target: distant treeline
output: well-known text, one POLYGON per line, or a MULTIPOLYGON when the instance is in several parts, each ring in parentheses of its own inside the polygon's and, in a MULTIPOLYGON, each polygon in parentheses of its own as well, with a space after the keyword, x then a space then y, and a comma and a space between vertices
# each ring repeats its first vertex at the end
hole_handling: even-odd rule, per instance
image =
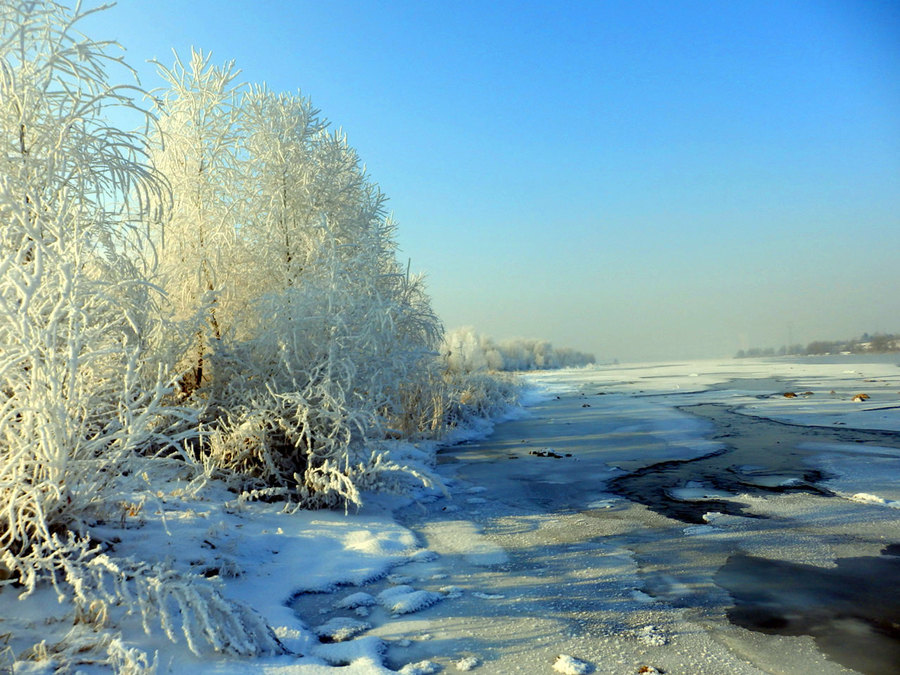
POLYGON ((455 372, 474 372, 479 370, 516 371, 580 367, 595 363, 595 355, 568 348, 555 348, 549 341, 530 338, 518 338, 500 341, 494 341, 491 337, 479 334, 469 327, 463 327, 449 332, 445 335, 442 353, 449 370, 455 372))
POLYGON ((738 351, 734 358, 747 358, 777 356, 805 355, 848 354, 871 353, 883 353, 900 351, 900 334, 877 334, 871 335, 865 333, 860 337, 847 340, 829 341, 819 340, 811 342, 807 345, 798 344, 777 348, 754 348, 738 351))

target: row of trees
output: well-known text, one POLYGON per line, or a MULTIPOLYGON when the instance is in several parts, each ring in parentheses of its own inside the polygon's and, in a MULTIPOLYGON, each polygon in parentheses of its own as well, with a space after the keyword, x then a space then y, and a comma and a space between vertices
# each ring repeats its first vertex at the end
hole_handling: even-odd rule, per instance
POLYGON ((277 639, 249 612, 223 601, 200 580, 178 576, 161 564, 115 560, 91 542, 90 526, 159 465, 176 463, 190 471, 227 479, 235 489, 288 497, 307 507, 359 504, 361 489, 401 489, 433 480, 426 462, 396 462, 391 439, 434 437, 472 413, 487 413, 511 397, 511 388, 451 370, 437 356, 443 331, 419 279, 398 263, 385 200, 341 132, 333 130, 306 97, 241 84, 234 64, 215 65, 201 52, 158 69, 167 87, 148 98, 113 44, 82 35, 77 26, 94 10, 70 9, 49 0, 0 2, 0 576, 31 591, 45 578, 87 611, 138 596, 142 613, 156 614, 168 633, 180 622, 188 642, 247 654, 278 650, 277 639), (143 120, 138 131, 124 131, 108 121, 115 110, 143 120))
POLYGON ((738 351, 734 358, 747 358, 794 355, 819 355, 849 353, 857 354, 872 353, 884 353, 900 351, 900 335, 878 333, 871 335, 865 332, 862 336, 848 340, 829 341, 819 340, 811 342, 806 346, 799 344, 788 346, 783 346, 777 350, 773 348, 754 348, 738 351))
POLYGON ((470 373, 482 370, 505 371, 520 371, 574 367, 582 367, 595 363, 594 354, 580 352, 570 348, 555 348, 549 341, 529 338, 519 338, 497 341, 490 337, 476 333, 472 327, 463 327, 450 332, 445 337, 442 347, 442 354, 449 370, 460 373, 470 373))
POLYGON ((218 466, 259 478, 264 486, 296 487, 304 504, 329 506, 358 499, 359 476, 370 476, 373 443, 399 430, 405 435, 440 426, 440 409, 429 408, 432 399, 411 397, 407 389, 439 380, 433 355, 442 333, 420 280, 401 268, 395 256, 394 226, 384 211, 384 196, 364 173, 357 155, 340 132, 334 132, 305 97, 236 84, 237 73, 231 63, 216 67, 199 51, 188 62, 158 69, 170 86, 155 99, 158 124, 150 143, 152 166, 166 178, 173 198, 164 218, 152 222, 151 235, 159 255, 159 281, 182 333, 173 346, 180 398, 200 406, 200 421, 212 424, 208 455, 218 466))

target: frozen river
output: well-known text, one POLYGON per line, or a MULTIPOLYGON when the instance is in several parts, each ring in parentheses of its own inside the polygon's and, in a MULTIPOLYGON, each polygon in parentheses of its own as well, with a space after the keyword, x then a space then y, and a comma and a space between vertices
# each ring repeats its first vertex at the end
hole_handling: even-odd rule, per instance
MULTIPOLYGON (((294 510, 279 502, 241 500, 218 481, 197 482, 173 469, 122 504, 136 505, 136 515, 95 528, 123 559, 156 561, 193 573, 197 587, 208 578, 225 597, 262 617, 285 651, 246 658, 222 651, 194 652, 155 623, 145 627, 139 615, 110 604, 110 630, 100 631, 46 585, 24 599, 9 585, 0 594, 0 671, 44 675, 61 662, 88 673, 106 672, 103 649, 137 648, 157 663, 156 672, 177 675, 332 675, 425 675, 471 671, 488 675, 579 673, 694 675, 900 673, 900 371, 894 359, 828 358, 614 366, 529 374, 528 406, 477 439, 441 449, 436 469, 447 491, 421 490, 416 497, 369 493, 359 512, 294 510)), ((397 462, 431 457, 430 447, 396 446, 397 462)))
MULTIPOLYGON (((444 449, 439 460, 452 497, 402 509, 395 515, 434 554, 396 568, 393 574, 362 589, 374 595, 404 582, 443 599, 432 606, 393 617, 373 612, 367 619, 387 646, 386 665, 396 668, 422 659, 452 671, 471 667, 485 673, 549 673, 560 653, 571 657, 559 670, 607 673, 888 673, 900 671, 900 408, 900 370, 894 363, 739 362, 698 363, 540 373, 528 378, 542 393, 522 417, 499 424, 488 439, 444 449)), ((333 613, 329 599, 306 595, 297 601, 303 615, 333 613)))

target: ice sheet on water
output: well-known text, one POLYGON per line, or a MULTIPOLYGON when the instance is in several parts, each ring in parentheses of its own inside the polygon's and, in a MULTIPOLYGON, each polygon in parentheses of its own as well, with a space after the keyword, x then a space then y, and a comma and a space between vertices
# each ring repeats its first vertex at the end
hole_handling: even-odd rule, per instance
POLYGON ((900 505, 900 450, 895 448, 852 444, 824 443, 803 443, 800 448, 818 453, 808 463, 832 476, 824 483, 828 488, 847 498, 862 502, 875 503, 896 508, 900 505))
POLYGON ((355 609, 359 607, 366 607, 375 605, 376 601, 374 597, 368 593, 362 592, 356 592, 345 597, 335 602, 333 607, 340 609, 355 609))
POLYGON ((586 504, 585 508, 590 509, 609 509, 614 507, 617 503, 621 501, 620 499, 612 498, 602 498, 600 499, 596 499, 586 504))
POLYGON ((675 499, 686 501, 703 501, 708 500, 727 499, 735 496, 731 493, 716 489, 708 485, 698 481, 689 481, 684 487, 678 488, 671 488, 665 491, 675 499))

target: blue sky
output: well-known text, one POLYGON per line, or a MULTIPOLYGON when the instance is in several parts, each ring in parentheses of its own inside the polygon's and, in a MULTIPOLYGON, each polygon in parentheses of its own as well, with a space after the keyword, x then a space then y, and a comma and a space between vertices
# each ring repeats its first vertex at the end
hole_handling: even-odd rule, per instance
POLYGON ((399 226, 400 254, 428 276, 433 303, 448 328, 469 324, 495 337, 540 337, 623 361, 732 355, 742 348, 900 330, 900 3, 869 1, 629 2, 368 2, 124 0, 89 23, 92 36, 118 39, 148 89, 159 84, 146 58, 170 62, 172 47, 184 55, 192 45, 211 52, 216 62, 234 59, 246 80, 306 94, 333 124, 342 127, 384 192, 399 226))

